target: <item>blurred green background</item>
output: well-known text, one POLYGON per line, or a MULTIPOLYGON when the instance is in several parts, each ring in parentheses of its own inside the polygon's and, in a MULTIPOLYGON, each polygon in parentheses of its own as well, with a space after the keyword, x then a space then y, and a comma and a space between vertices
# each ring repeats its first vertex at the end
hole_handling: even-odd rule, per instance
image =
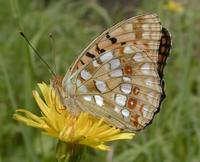
POLYGON ((82 158, 82 162, 122 162, 196 162, 200 162, 200 44, 200 4, 199 0, 181 0, 170 6, 171 2, 162 0, 59 0, 36 0, 32 1, 22 0, 0 0, 0 162, 55 162, 55 148, 56 140, 41 134, 38 130, 28 127, 13 120, 12 115, 17 108, 25 108, 31 111, 39 114, 38 110, 32 96, 31 91, 36 88, 38 82, 46 81, 48 83, 51 76, 45 66, 38 59, 20 36, 18 31, 23 30, 34 45, 40 52, 43 58, 51 65, 55 68, 58 74, 64 75, 68 67, 85 47, 90 42, 104 30, 123 19, 147 12, 156 12, 160 17, 163 25, 168 28, 172 35, 173 41, 173 46, 171 54, 168 60, 168 64, 165 70, 166 90, 167 98, 162 105, 160 113, 155 118, 153 124, 137 134, 134 140, 128 141, 115 142, 111 143, 113 150, 109 152, 94 151, 93 149, 88 149, 82 158), (53 41, 49 39, 49 33, 53 34, 53 41))

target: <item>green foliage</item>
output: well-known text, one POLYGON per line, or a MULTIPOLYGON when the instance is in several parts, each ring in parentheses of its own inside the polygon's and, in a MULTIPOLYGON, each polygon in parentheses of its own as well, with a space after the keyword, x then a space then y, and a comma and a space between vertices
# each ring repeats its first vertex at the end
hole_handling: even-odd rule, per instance
POLYGON ((199 44, 200 36, 200 18, 199 7, 198 0, 184 1, 185 9, 182 13, 176 13, 166 10, 164 0, 134 1, 110 1, 80 0, 64 0, 60 1, 52 0, 37 0, 33 1, 21 0, 12 0, 8 1, 0 0, 0 32, 0 127, 0 162, 8 162, 12 161, 19 162, 51 162, 56 161, 55 152, 56 140, 41 134, 36 130, 25 126, 18 123, 11 118, 16 108, 26 108, 36 113, 37 109, 30 91, 35 88, 36 83, 43 81, 49 82, 51 76, 45 66, 38 59, 20 36, 19 31, 23 30, 34 45, 40 52, 42 56, 55 70, 57 74, 64 75, 68 67, 84 48, 91 41, 104 30, 113 24, 128 17, 147 12, 155 12, 161 17, 162 23, 170 30, 173 40, 173 48, 165 71, 166 89, 167 98, 161 108, 160 114, 156 116, 152 125, 148 127, 143 131, 139 132, 133 141, 112 142, 113 151, 108 153, 96 151, 86 148, 82 161, 89 162, 95 161, 119 162, 123 161, 130 162, 136 161, 141 162, 198 162, 200 158, 200 73, 200 48, 199 44), (49 33, 53 34, 53 41, 49 39, 49 33))

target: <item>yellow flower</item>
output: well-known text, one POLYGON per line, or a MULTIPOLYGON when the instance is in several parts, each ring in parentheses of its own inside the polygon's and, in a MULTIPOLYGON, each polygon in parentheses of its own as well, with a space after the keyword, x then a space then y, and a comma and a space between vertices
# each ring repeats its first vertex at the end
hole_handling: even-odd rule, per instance
POLYGON ((18 109, 14 115, 14 119, 26 123, 27 125, 41 129, 44 133, 50 136, 57 138, 61 141, 68 143, 76 144, 85 145, 92 147, 96 149, 104 150, 108 150, 111 148, 104 143, 106 142, 115 140, 126 139, 131 139, 134 135, 133 133, 129 133, 121 132, 121 130, 110 125, 105 123, 103 119, 98 119, 84 112, 80 113, 80 115, 76 117, 71 114, 61 103, 53 88, 49 86, 44 83, 41 84, 38 84, 44 98, 44 100, 40 97, 37 91, 33 91, 33 95, 41 111, 41 116, 38 116, 26 110, 22 109, 18 109))
POLYGON ((176 2, 173 0, 169 0, 166 5, 166 7, 165 5, 166 9, 172 12, 176 12, 179 13, 183 12, 184 8, 183 8, 182 4, 178 3, 180 2, 176 2))

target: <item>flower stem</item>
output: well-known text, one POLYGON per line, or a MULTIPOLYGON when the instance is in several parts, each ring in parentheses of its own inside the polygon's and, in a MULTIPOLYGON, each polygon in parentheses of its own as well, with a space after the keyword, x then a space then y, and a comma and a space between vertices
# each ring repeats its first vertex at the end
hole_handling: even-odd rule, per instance
POLYGON ((59 141, 56 147, 56 157, 58 162, 78 162, 80 161, 83 150, 83 147, 80 145, 73 143, 67 143, 59 141))

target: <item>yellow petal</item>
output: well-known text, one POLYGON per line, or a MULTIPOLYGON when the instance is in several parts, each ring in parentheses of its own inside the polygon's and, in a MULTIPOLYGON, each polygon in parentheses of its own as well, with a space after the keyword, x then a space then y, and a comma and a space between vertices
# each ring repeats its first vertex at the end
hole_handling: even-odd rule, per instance
POLYGON ((40 96, 37 91, 33 91, 33 95, 41 111, 41 115, 40 117, 26 110, 19 109, 14 116, 15 119, 24 123, 30 126, 35 127, 42 129, 42 132, 48 135, 56 138, 62 141, 67 142, 74 143, 82 145, 86 145, 96 149, 105 151, 110 149, 110 147, 105 145, 106 142, 116 140, 126 139, 130 139, 135 135, 132 133, 128 133, 122 132, 118 129, 105 122, 103 118, 102 119, 98 119, 88 113, 82 112, 76 117, 67 110, 62 104, 59 99, 59 97, 55 92, 51 86, 48 86, 44 83, 38 85, 44 98, 44 101, 40 96), (21 112, 23 114, 17 114, 21 112))
POLYGON ((45 116, 48 116, 49 112, 48 108, 49 109, 47 106, 42 100, 39 95, 37 91, 34 91, 32 92, 35 99, 39 107, 42 112, 42 114, 43 112, 45 116))

